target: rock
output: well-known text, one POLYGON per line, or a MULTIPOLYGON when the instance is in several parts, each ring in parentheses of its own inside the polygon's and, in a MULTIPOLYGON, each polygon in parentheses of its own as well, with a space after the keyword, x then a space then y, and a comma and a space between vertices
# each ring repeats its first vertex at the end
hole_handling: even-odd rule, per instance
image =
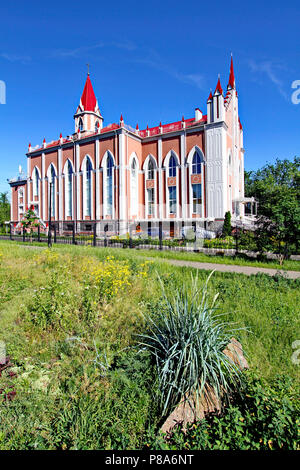
MULTIPOLYGON (((218 411, 221 409, 221 405, 214 392, 210 389, 210 401, 206 400, 203 395, 200 399, 197 406, 193 405, 196 403, 195 397, 187 397, 180 402, 164 423, 160 430, 164 433, 169 433, 176 424, 182 424, 184 432, 186 429, 188 424, 192 423, 197 420, 203 419, 207 413, 218 411)), ((243 354, 242 345, 233 337, 223 352, 242 370, 249 367, 246 359, 243 354)))

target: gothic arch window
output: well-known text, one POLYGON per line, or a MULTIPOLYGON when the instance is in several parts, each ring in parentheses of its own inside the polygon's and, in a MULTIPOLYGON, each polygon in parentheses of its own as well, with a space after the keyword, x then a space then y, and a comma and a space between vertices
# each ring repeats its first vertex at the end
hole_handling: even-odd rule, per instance
POLYGON ((138 201, 138 174, 137 167, 136 158, 133 158, 131 166, 130 180, 130 184, 131 204, 131 214, 133 215, 137 215, 138 209, 137 211, 138 201))
POLYGON ((106 168, 105 172, 106 184, 106 215, 108 215, 112 216, 113 212, 113 170, 114 164, 112 156, 109 154, 106 161, 106 168))
POLYGON ((84 172, 84 200, 85 216, 91 216, 92 198, 92 174, 93 168, 92 163, 89 157, 87 156, 86 158, 84 172))
POLYGON ((83 131, 83 122, 82 118, 79 118, 78 125, 78 129, 81 131, 83 131))
POLYGON ((35 168, 33 172, 33 196, 39 196, 39 181, 40 179, 38 170, 35 166, 35 168))
POLYGON ((65 174, 65 199, 66 203, 65 208, 66 216, 68 217, 72 217, 73 199, 73 169, 70 160, 68 160, 66 165, 65 174))
POLYGON ((149 160, 147 172, 147 179, 152 180, 154 179, 154 163, 152 159, 150 158, 149 160))
POLYGON ((95 123, 95 133, 99 132, 98 131, 98 128, 99 122, 98 119, 95 123))
POLYGON ((176 158, 172 155, 169 160, 169 177, 176 177, 176 169, 177 165, 176 158))
POLYGON ((200 156, 198 152, 195 152, 193 157, 192 164, 192 174, 200 174, 201 172, 201 163, 202 161, 200 156))

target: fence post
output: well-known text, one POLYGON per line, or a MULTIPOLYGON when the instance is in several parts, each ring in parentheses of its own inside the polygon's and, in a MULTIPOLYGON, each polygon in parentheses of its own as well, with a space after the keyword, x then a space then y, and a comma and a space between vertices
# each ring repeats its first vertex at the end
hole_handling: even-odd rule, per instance
POLYGON ((56 224, 54 224, 54 243, 56 243, 56 239, 57 233, 56 228, 56 224))
POLYGON ((40 225, 38 225, 38 242, 42 241, 40 239, 40 225))
POLYGON ((162 250, 163 244, 162 242, 163 238, 162 223, 162 221, 159 221, 159 249, 162 250))
POLYGON ((236 224, 235 236, 236 248, 235 252, 235 256, 239 255, 238 254, 238 228, 236 224))
POLYGON ((23 242, 25 242, 25 227, 23 227, 23 242))
POLYGON ((73 222, 72 235, 72 244, 75 244, 75 221, 73 222))
POLYGON ((96 244, 96 225, 98 224, 94 223, 93 228, 93 245, 95 248, 96 244))
POLYGON ((12 225, 10 222, 10 240, 12 240, 12 225))
POLYGON ((48 232, 48 247, 50 248, 52 246, 51 231, 51 221, 49 221, 48 232))

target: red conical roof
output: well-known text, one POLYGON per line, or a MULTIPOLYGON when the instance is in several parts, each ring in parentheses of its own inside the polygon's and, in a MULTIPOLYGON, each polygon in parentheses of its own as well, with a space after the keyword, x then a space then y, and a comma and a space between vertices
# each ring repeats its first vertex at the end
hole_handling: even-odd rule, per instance
POLYGON ((91 82, 89 74, 88 74, 84 89, 82 95, 81 99, 81 103, 85 111, 95 111, 96 103, 96 99, 93 88, 91 82))
POLYGON ((210 94, 207 100, 207 102, 211 100, 212 100, 213 96, 212 95, 212 91, 210 91, 210 94))
POLYGON ((228 86, 229 84, 231 88, 235 88, 235 80, 233 64, 233 58, 231 55, 231 59, 230 72, 228 86))
POLYGON ((223 94, 223 92, 220 81, 220 77, 219 76, 216 88, 214 93, 215 95, 217 90, 220 94, 223 94))

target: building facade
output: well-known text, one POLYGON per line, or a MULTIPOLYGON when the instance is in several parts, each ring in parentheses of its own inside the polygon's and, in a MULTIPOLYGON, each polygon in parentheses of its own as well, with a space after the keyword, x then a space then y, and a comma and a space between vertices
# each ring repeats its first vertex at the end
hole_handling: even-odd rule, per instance
POLYGON ((19 224, 26 209, 32 206, 45 227, 50 221, 55 224, 60 232, 69 229, 74 222, 78 231, 90 230, 91 224, 97 224, 97 232, 108 231, 123 233, 129 232, 129 227, 162 221, 167 226, 204 224, 208 229, 222 223, 226 211, 230 211, 233 217, 242 218, 244 214, 244 164, 243 131, 238 112, 238 101, 232 57, 226 95, 223 91, 219 77, 214 93, 210 93, 206 105, 208 111, 204 114, 196 107, 194 117, 167 124, 160 124, 156 127, 140 130, 137 124, 135 129, 125 123, 121 114, 120 122, 104 126, 101 112, 88 74, 81 99, 74 116, 76 132, 66 137, 61 136, 57 140, 33 147, 29 144, 27 155, 27 173, 9 181, 12 192, 11 220, 15 227, 19 224))

